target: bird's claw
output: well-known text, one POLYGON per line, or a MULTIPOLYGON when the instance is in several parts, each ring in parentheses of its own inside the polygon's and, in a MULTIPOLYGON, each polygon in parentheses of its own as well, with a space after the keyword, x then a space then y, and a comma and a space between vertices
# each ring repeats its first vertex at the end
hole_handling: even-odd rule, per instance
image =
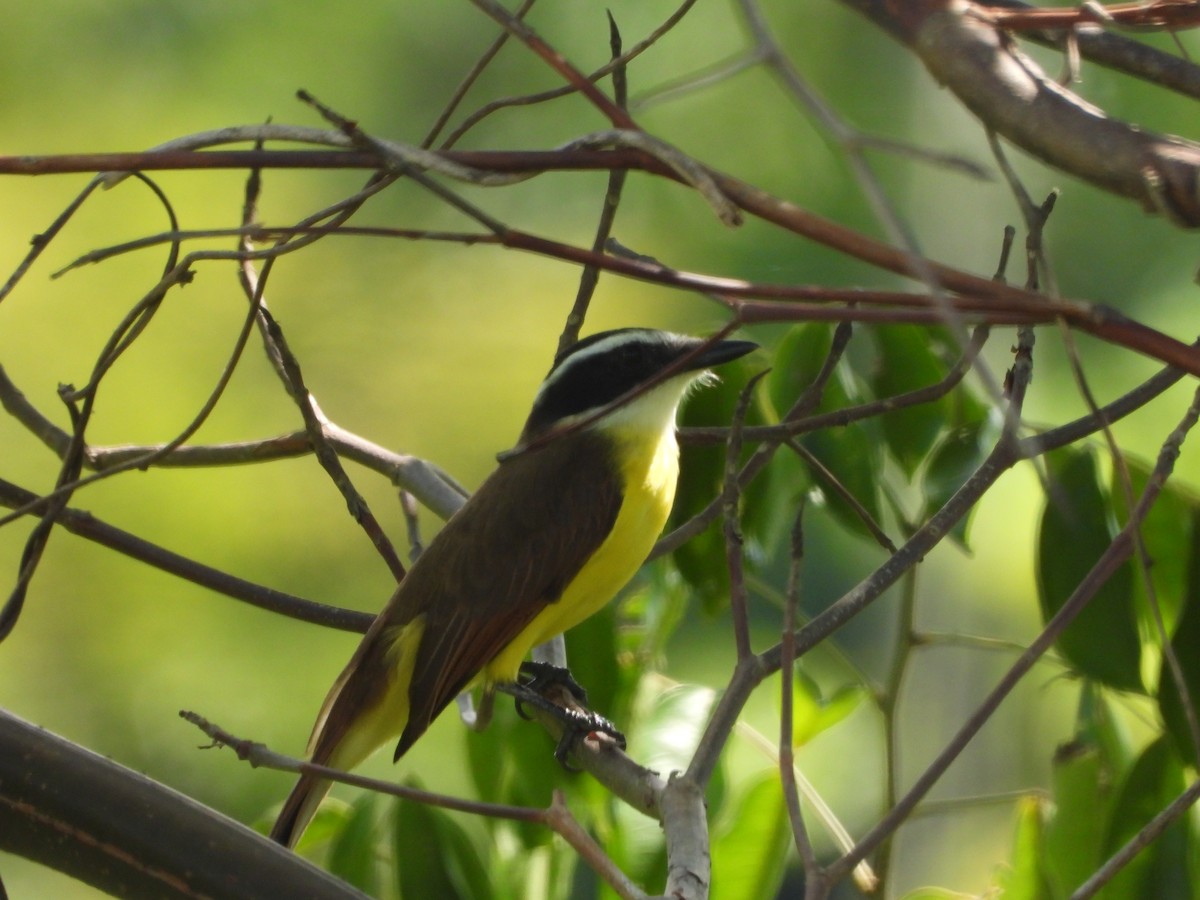
POLYGON ((582 706, 586 699, 586 692, 565 668, 542 663, 524 663, 521 668, 521 674, 527 676, 526 680, 504 686, 501 690, 513 696, 518 714, 525 719, 530 718, 527 708, 532 707, 546 712, 562 725, 563 731, 554 752, 555 757, 567 770, 576 771, 566 760, 576 742, 593 735, 604 734, 623 750, 626 746, 626 739, 610 720, 594 712, 562 705, 551 700, 542 692, 549 688, 559 687, 566 691, 575 703, 582 706))

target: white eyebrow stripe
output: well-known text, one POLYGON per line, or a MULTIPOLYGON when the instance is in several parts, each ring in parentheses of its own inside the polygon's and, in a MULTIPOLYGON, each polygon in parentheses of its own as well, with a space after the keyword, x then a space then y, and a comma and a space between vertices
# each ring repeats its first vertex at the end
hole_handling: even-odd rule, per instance
POLYGON ((569 356, 558 368, 554 369, 540 386, 535 396, 535 404, 550 384, 559 380, 570 370, 581 362, 625 344, 638 342, 643 343, 663 343, 658 333, 650 330, 621 333, 609 336, 569 356))

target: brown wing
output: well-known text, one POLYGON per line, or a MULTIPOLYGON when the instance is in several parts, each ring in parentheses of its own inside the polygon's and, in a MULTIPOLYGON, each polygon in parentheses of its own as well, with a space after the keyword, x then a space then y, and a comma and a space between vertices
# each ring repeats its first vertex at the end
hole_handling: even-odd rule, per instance
POLYGON ((568 583, 609 534, 620 508, 623 493, 612 475, 611 446, 607 438, 584 431, 504 462, 434 540, 407 577, 397 599, 398 624, 421 612, 427 617, 410 688, 410 715, 395 754, 398 759, 455 696, 549 604, 557 600, 568 583))
MULTIPOLYGON (((329 691, 318 716, 309 743, 308 752, 311 762, 326 765, 334 763, 334 755, 342 741, 362 713, 381 702, 387 690, 391 664, 388 659, 389 642, 385 636, 386 623, 384 616, 396 598, 394 594, 392 599, 365 634, 353 655, 329 691)), ((341 762, 350 769, 362 759, 341 762)))
MULTIPOLYGON (((365 636, 328 694, 309 743, 312 761, 352 769, 372 748, 359 741, 351 754, 343 743, 366 715, 378 712, 390 691, 407 689, 411 708, 395 754, 397 759, 422 734, 441 710, 560 593, 610 532, 623 500, 620 487, 611 476, 611 448, 606 438, 584 431, 505 461, 442 530, 410 571, 365 636), (424 620, 410 685, 395 683, 397 659, 391 647, 401 629, 423 615, 424 620)), ((307 774, 298 781, 271 833, 273 838, 290 846, 302 831, 330 784, 307 774)))

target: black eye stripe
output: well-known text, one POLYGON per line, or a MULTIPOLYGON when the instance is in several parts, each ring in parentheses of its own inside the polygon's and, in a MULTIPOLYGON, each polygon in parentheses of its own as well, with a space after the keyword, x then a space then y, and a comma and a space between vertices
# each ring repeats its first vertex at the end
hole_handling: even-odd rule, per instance
MULTIPOLYGON (((597 410, 652 379, 684 358, 689 357, 687 365, 679 370, 679 375, 697 375, 702 371, 734 360, 756 349, 756 343, 738 340, 723 340, 712 343, 700 338, 649 329, 628 328, 596 334, 578 342, 558 357, 538 392, 521 438, 523 442, 563 420, 597 410)), ((684 384, 676 383, 677 390, 682 394, 684 384)))
POLYGON ((525 429, 526 437, 563 419, 597 409, 650 379, 684 354, 702 343, 699 339, 642 329, 622 329, 594 335, 575 344, 559 357, 539 392, 525 429), (602 342, 610 342, 619 337, 628 338, 597 350, 588 351, 602 342))

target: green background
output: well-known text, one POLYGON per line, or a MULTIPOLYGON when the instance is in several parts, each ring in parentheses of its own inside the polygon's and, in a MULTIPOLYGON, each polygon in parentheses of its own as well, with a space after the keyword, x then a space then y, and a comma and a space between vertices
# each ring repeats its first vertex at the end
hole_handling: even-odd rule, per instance
MULTIPOLYGON (((0 35, 0 153, 39 154, 137 150, 195 131, 266 120, 321 125, 293 94, 304 87, 376 135, 417 143, 496 28, 468 3, 8 3, 0 35)), ((0 705, 249 822, 268 816, 289 788, 290 776, 247 768, 227 752, 197 752, 200 735, 175 715, 192 708, 237 734, 299 753, 325 690, 353 649, 355 638, 258 612, 60 533, 52 539, 17 630, 0 648, 0 705)), ((266 296, 328 417, 380 445, 434 461, 472 488, 514 440, 575 292, 575 267, 495 248, 337 237, 279 261, 266 296)), ((135 472, 79 492, 72 505, 220 569, 316 600, 373 611, 389 596, 391 577, 311 458, 239 468, 135 472)), ((55 386, 85 381, 94 356, 119 318, 158 278, 163 251, 144 250, 52 280, 49 273, 89 250, 166 229, 163 213, 144 187, 130 182, 93 198, 0 310, 0 363, 31 400, 66 426, 55 386)), ((759 67, 709 87, 634 109, 640 124, 697 158, 853 227, 881 234, 839 151, 759 67)), ((836 3, 766 5, 776 31, 807 79, 849 121, 867 131, 990 163, 981 131, 902 49, 836 3)), ((1064 189, 1047 237, 1062 293, 1116 306, 1186 341, 1193 332, 1195 238, 1062 175, 1020 162, 1032 194, 1064 189)), ((187 288, 172 292, 149 332, 104 383, 91 436, 97 444, 163 442, 187 423, 219 375, 246 307, 231 263, 207 263, 187 288)), ((923 565, 918 617, 923 628, 1026 643, 1039 629, 1032 561, 1040 491, 1032 469, 1008 474, 975 515, 971 559, 947 543, 923 565)), ((695 195, 663 180, 633 174, 614 232, 624 245, 678 267, 753 280, 889 287, 895 280, 756 222, 728 231, 695 195)), ((882 182, 930 256, 985 275, 994 270, 1002 228, 1018 215, 1001 182, 980 183, 906 158, 872 154, 882 182)), ((1051 749, 1070 735, 1077 688, 1042 669, 1026 681, 934 791, 934 799, 1012 791, 1047 782, 1051 749)), ((946 645, 922 651, 900 698, 901 776, 917 775, 1011 658, 1010 652, 946 645)), ((926 881, 978 891, 1012 842, 1012 803, 972 804, 914 820, 897 841, 898 889, 926 881)), ((879 714, 862 706, 845 724, 803 750, 800 764, 857 835, 879 814, 879 714)), ((510 189, 462 191, 504 222, 576 244, 589 244, 606 178, 596 173, 549 175, 510 189)), ((699 4, 683 25, 629 69, 633 97, 744 47, 742 27, 728 4, 699 4)), ((299 428, 299 420, 254 341, 226 396, 196 442, 253 439, 299 428)), ((722 323, 721 310, 704 298, 604 276, 585 331, 634 324, 706 332, 722 323)), ((0 179, 0 272, 7 274, 88 176, 0 179)), ((582 99, 501 112, 469 134, 463 148, 544 149, 606 124, 582 99)), ((666 652, 670 677, 720 688, 732 667, 728 617, 694 611, 666 652)), ((244 175, 232 171, 157 174, 186 228, 233 226, 239 214, 244 175)), ((362 172, 268 172, 258 219, 284 225, 358 188, 362 172)), ((1083 91, 1115 114, 1198 138, 1194 107, 1089 67, 1083 91)), ((544 0, 532 23, 583 70, 607 60, 607 27, 601 6, 544 0)), ((881 561, 878 549, 817 526, 806 600, 819 609, 881 561)), ((463 790, 464 729, 449 715, 394 769, 380 756, 367 769, 390 778, 417 773, 431 790, 463 790)), ((1043 329, 1027 418, 1055 424, 1082 412, 1053 329, 1043 329)), ((409 183, 370 203, 357 224, 461 230, 469 224, 409 183)), ((1 475, 37 491, 50 486, 57 467, 42 445, 8 418, 0 418, 1 475)), ((510 46, 464 107, 558 84, 530 54, 510 46)), ((1129 353, 1101 355, 1093 340, 1078 338, 1101 401, 1157 367, 1129 353)), ((1149 457, 1181 407, 1187 385, 1117 429, 1124 448, 1149 457)), ((6 856, 0 862, 9 897, 91 897, 90 890, 6 856)), ((889 613, 876 608, 847 631, 844 645, 861 669, 881 675, 889 613)), ((405 546, 402 515, 384 479, 352 467, 352 476, 399 547, 405 546)), ((672 4, 631 0, 608 4, 630 45, 668 15, 672 4)), ((14 578, 28 523, 0 531, 0 572, 14 578)), ((730 750, 735 781, 766 769, 770 762, 744 740, 730 750)), ((774 689, 762 691, 748 723, 773 736, 774 689)), ((758 647, 773 641, 778 616, 770 604, 756 617, 758 647)), ((833 688, 848 677, 829 652, 811 662, 833 688)), ((998 332, 985 355, 1002 374, 1011 337, 998 332)), ((1197 450, 1190 445, 1176 471, 1196 484, 1197 450)), ((752 335, 770 347, 783 331, 765 328, 752 335)))

